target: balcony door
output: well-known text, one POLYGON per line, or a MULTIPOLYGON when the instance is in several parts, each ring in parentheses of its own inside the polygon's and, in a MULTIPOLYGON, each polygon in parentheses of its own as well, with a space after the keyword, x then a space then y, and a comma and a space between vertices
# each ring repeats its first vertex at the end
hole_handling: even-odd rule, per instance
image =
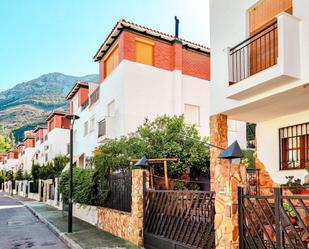
POLYGON ((250 76, 272 66, 277 64, 278 50, 278 42, 277 29, 276 16, 282 12, 286 12, 292 15, 292 0, 262 0, 258 2, 248 10, 249 31, 250 41, 249 51, 250 57, 250 76))

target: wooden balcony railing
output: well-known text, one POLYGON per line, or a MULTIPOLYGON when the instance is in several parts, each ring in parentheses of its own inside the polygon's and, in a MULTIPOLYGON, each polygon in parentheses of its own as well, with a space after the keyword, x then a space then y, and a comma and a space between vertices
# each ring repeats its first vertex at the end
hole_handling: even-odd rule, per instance
POLYGON ((277 20, 261 30, 240 43, 230 49, 230 77, 229 84, 231 85, 241 81, 276 64, 277 64, 278 50, 278 43, 277 20))

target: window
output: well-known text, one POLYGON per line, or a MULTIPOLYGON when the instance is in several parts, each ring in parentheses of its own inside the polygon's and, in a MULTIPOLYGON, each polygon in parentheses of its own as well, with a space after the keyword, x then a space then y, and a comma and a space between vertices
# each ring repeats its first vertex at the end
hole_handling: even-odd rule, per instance
POLYGON ((118 47, 118 45, 116 45, 111 51, 109 55, 107 57, 104 63, 105 73, 105 78, 115 69, 119 62, 118 47))
POLYGON ((91 117, 90 122, 89 130, 90 134, 94 129, 95 123, 95 117, 93 117, 95 116, 91 117))
POLYGON ((107 107, 108 117, 114 117, 115 115, 115 102, 114 100, 110 102, 107 107))
POLYGON ((106 120, 104 119, 98 123, 98 138, 99 138, 106 135, 106 120))
POLYGON ((88 122, 87 120, 84 124, 84 135, 85 137, 88 133, 88 122))
POLYGON ((308 164, 309 142, 309 123, 304 123, 306 124, 301 124, 287 127, 279 129, 280 153, 280 170, 298 169, 302 169, 306 168, 308 164))
POLYGON ((153 65, 153 49, 154 43, 148 42, 148 41, 136 38, 136 62, 143 63, 141 64, 153 65))
POLYGON ((194 124, 199 125, 200 125, 200 107, 195 105, 185 104, 184 118, 186 123, 190 125, 194 124))

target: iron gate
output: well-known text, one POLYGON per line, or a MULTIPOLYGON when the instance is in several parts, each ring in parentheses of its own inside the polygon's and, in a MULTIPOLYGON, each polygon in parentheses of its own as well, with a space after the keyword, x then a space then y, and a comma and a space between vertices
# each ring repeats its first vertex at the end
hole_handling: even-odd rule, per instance
POLYGON ((274 194, 267 196, 253 195, 255 196, 244 195, 244 190, 241 188, 238 189, 239 215, 239 237, 240 249, 291 249, 309 249, 309 195, 283 195, 280 188, 274 189, 274 194))
POLYGON ((215 248, 214 219, 215 212, 214 203, 215 194, 213 192, 199 191, 148 190, 146 193, 145 198, 144 243, 145 249, 189 249, 193 248, 206 249, 215 248))

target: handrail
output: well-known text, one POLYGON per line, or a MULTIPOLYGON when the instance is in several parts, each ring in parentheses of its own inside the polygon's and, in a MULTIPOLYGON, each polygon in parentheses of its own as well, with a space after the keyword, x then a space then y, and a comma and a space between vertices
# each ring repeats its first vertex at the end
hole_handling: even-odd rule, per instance
POLYGON ((234 50, 235 49, 244 43, 245 43, 255 37, 262 33, 266 30, 273 26, 273 25, 277 24, 277 20, 275 20, 275 21, 271 23, 257 33, 249 37, 243 41, 231 48, 230 51, 234 50))

